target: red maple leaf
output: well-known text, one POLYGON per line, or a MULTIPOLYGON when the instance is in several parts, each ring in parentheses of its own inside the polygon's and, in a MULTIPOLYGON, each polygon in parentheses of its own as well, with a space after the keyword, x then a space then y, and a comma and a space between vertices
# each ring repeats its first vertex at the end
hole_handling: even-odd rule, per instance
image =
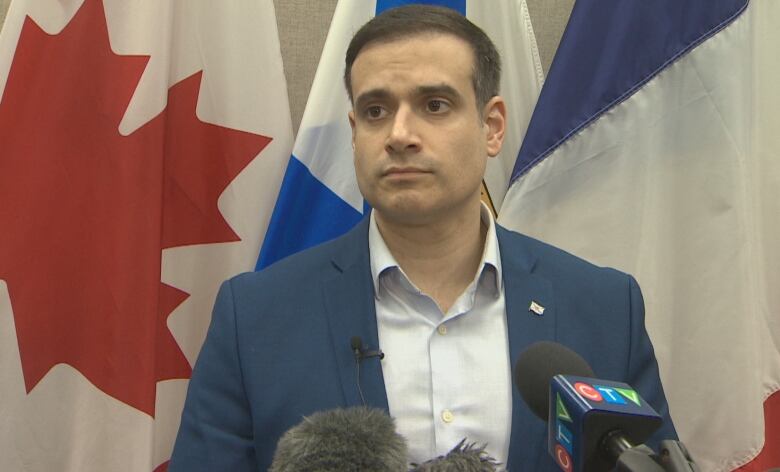
POLYGON ((194 114, 202 76, 199 72, 170 88, 166 110, 127 137, 119 134, 118 127, 148 61, 146 56, 118 56, 111 51, 102 1, 87 0, 59 35, 48 35, 29 18, 25 20, 0 106, 0 279, 6 280, 13 310, 25 382, 28 393, 55 364, 68 363, 106 394, 153 416, 157 380, 190 377, 190 367, 166 325, 168 314, 189 295, 160 282, 162 248, 192 244, 239 240, 217 209, 217 198, 238 173, 270 142, 271 138, 204 123, 194 114))

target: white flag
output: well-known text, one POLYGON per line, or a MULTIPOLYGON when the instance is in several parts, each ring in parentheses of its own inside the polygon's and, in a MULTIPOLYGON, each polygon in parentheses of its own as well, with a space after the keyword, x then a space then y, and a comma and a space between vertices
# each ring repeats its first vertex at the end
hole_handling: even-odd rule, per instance
POLYGON ((498 217, 502 224, 560 246, 597 263, 616 267, 636 275, 645 295, 648 331, 653 341, 671 413, 678 432, 703 471, 724 471, 743 467, 747 471, 761 471, 780 466, 780 234, 780 56, 780 1, 700 0, 646 2, 584 1, 577 2, 541 95, 516 167, 516 176, 498 217))

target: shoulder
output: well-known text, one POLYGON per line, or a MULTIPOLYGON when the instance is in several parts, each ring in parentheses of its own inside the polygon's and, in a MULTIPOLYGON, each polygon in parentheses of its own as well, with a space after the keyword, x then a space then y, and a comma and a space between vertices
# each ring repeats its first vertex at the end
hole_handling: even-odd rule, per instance
POLYGON ((233 277, 226 282, 235 293, 257 293, 261 288, 264 293, 273 293, 278 296, 288 292, 300 292, 340 273, 344 266, 362 262, 368 258, 367 226, 364 220, 345 234, 329 241, 286 257, 259 271, 242 273, 233 277))
POLYGON ((497 226, 497 233, 500 241, 502 261, 508 261, 525 265, 528 270, 542 276, 569 281, 576 281, 577 286, 589 286, 596 285, 603 286, 604 283, 617 284, 625 288, 636 283, 632 276, 610 267, 599 266, 589 261, 550 244, 526 235, 497 226))

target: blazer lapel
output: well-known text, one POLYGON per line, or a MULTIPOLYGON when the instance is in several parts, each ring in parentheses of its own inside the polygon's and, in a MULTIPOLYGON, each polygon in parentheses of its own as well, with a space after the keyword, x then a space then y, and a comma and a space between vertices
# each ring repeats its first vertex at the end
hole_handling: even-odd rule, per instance
MULTIPOLYGON (((332 262, 337 274, 321 284, 329 323, 331 339, 338 366, 346 407, 363 405, 358 386, 357 363, 351 347, 351 339, 359 336, 365 349, 374 350, 378 349, 378 336, 375 307, 373 282, 371 277, 368 244, 368 218, 366 217, 340 241, 341 245, 335 252, 332 262)), ((361 360, 359 366, 360 386, 367 405, 388 410, 387 398, 379 357, 373 357, 361 360)))
MULTIPOLYGON (((549 280, 533 273, 537 258, 524 242, 521 236, 511 234, 501 227, 497 226, 505 293, 510 357, 513 366, 522 352, 532 343, 543 340, 555 340, 555 309, 552 285, 549 280)), ((513 384, 512 391, 512 419, 508 465, 513 470, 534 470, 534 464, 538 464, 540 457, 528 457, 522 451, 546 451, 546 424, 532 413, 523 400, 517 388, 513 384), (535 443, 537 447, 527 447, 535 443)))

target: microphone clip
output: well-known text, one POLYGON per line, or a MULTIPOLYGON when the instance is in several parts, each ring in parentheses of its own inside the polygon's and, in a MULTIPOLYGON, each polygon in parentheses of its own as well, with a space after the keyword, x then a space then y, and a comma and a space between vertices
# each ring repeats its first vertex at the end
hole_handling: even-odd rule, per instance
POLYGON ((356 362, 360 362, 363 360, 374 357, 378 357, 380 360, 384 359, 385 355, 380 349, 372 350, 369 349, 364 346, 362 340, 359 336, 353 336, 350 341, 352 351, 354 355, 356 362))
POLYGON ((360 379, 360 364, 362 360, 374 357, 378 357, 381 361, 384 357, 384 353, 380 350, 370 350, 364 347, 362 340, 359 336, 353 336, 350 340, 350 345, 355 359, 357 388, 361 400, 364 406, 368 406, 362 390, 360 379))

